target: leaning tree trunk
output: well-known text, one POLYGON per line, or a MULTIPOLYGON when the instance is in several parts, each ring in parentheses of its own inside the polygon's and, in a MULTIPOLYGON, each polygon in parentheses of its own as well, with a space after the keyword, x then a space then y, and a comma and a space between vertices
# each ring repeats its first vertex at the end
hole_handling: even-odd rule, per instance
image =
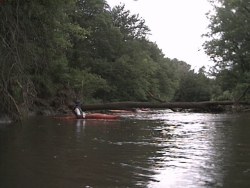
POLYGON ((240 96, 241 97, 237 97, 239 98, 235 100, 235 103, 237 103, 245 96, 247 92, 250 88, 250 85, 248 85, 240 96))

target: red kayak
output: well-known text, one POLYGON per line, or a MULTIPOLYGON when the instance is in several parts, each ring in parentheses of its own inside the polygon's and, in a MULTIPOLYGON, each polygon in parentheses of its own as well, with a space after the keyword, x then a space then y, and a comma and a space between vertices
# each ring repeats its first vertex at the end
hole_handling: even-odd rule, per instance
MULTIPOLYGON (((94 113, 92 114, 86 114, 86 117, 83 119, 115 119, 119 117, 119 115, 102 114, 100 113, 94 113)), ((76 119, 78 118, 74 115, 70 116, 59 116, 53 118, 55 119, 76 119)))
POLYGON ((109 112, 114 113, 134 113, 134 111, 130 110, 109 110, 109 112))

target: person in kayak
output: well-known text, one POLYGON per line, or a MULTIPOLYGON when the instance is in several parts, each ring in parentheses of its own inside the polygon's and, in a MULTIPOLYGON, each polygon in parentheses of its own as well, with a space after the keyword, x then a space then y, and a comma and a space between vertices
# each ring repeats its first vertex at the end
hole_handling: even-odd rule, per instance
POLYGON ((73 111, 75 115, 76 115, 78 119, 82 119, 86 117, 85 111, 84 113, 81 108, 82 102, 79 100, 78 99, 75 103, 76 105, 73 111))

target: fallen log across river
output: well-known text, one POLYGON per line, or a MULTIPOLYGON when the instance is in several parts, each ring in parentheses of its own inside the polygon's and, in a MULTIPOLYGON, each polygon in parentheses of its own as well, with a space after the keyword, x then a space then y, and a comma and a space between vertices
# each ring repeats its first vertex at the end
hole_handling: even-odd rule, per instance
POLYGON ((141 102, 117 102, 109 103, 89 104, 83 104, 82 106, 82 110, 103 110, 110 109, 119 110, 123 109, 140 108, 154 108, 167 109, 171 109, 175 111, 175 109, 198 109, 204 111, 209 111, 209 112, 213 111, 217 111, 221 106, 232 105, 250 105, 250 103, 248 102, 239 102, 235 103, 234 101, 208 101, 204 102, 171 102, 161 103, 141 102))

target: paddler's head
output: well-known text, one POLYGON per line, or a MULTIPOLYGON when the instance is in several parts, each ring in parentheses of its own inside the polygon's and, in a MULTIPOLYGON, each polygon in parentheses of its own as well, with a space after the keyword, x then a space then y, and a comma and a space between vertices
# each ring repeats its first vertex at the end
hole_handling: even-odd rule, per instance
POLYGON ((75 102, 76 106, 81 106, 82 102, 79 100, 78 100, 75 102))

